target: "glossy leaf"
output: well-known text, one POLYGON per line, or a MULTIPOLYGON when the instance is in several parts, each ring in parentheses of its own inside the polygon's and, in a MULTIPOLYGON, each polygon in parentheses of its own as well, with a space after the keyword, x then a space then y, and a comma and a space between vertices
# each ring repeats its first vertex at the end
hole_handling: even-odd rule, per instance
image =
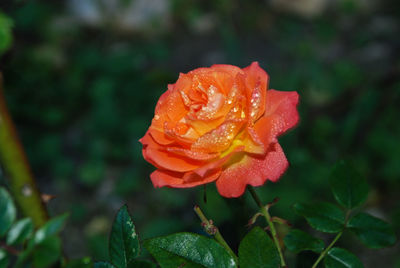
POLYGON ((126 205, 124 205, 119 211, 113 223, 112 229, 109 242, 109 249, 110 259, 111 263, 118 268, 125 268, 129 262, 139 255, 140 248, 137 234, 136 234, 134 225, 130 216, 126 205))
POLYGON ((31 219, 29 218, 25 218, 18 221, 13 225, 12 226, 8 232, 7 237, 7 244, 9 245, 22 244, 26 239, 30 237, 33 231, 33 223, 31 219))
POLYGON ((183 267, 187 268, 200 267, 218 267, 222 268, 227 267, 236 267, 235 261, 229 253, 219 244, 214 240, 197 234, 189 233, 177 233, 171 235, 145 240, 144 245, 146 248, 157 261, 161 267, 183 267))
POLYGON ((325 246, 323 241, 320 239, 315 238, 307 233, 304 232, 300 230, 294 229, 293 229, 285 236, 284 241, 285 245, 289 250, 294 252, 297 253, 301 251, 310 250, 315 252, 317 253, 321 253, 325 246))
POLYGON ((269 268, 267 267, 274 268, 279 267, 280 259, 276 248, 273 242, 266 232, 259 227, 254 227, 243 239, 240 244, 239 249, 239 261, 240 267, 245 268, 253 268, 262 267, 269 268))
POLYGON ((0 268, 7 268, 9 263, 9 257, 6 251, 2 249, 0 249, 0 268))
POLYGON ((366 200, 368 193, 369 188, 367 183, 363 177, 357 172, 353 166, 344 161, 341 161, 336 164, 331 173, 329 180, 331 187, 333 193, 337 202, 347 208, 351 209, 356 207, 362 204, 366 200))
POLYGON ((8 230, 15 220, 16 218, 16 209, 13 201, 10 195, 6 190, 5 188, 1 187, 0 188, 0 237, 4 236, 8 230))
POLYGON ((39 229, 38 229, 34 235, 33 242, 34 244, 38 244, 40 243, 49 237, 53 235, 58 233, 63 227, 68 217, 68 214, 64 214, 59 216, 58 216, 50 220, 44 225, 39 229))
POLYGON ((353 254, 350 252, 344 249, 335 247, 336 248, 331 248, 328 252, 324 260, 325 266, 327 268, 362 268, 364 267, 360 260, 353 254))
POLYGON ((297 214, 304 216, 311 227, 322 232, 332 233, 336 233, 342 230, 344 226, 345 216, 342 210, 333 204, 324 202, 312 204, 295 204, 294 209, 297 214))
POLYGON ((36 268, 43 268, 48 267, 55 263, 60 259, 61 255, 61 243, 60 239, 56 236, 49 236, 38 244, 35 248, 33 252, 33 266, 36 268))
MULTIPOLYGON (((196 263, 188 259, 175 254, 161 248, 155 248, 150 251, 149 249, 149 251, 153 256, 156 260, 159 265, 163 268, 171 267, 175 267, 196 268, 204 268, 204 266, 196 263)), ((144 245, 146 248, 146 243, 144 245)))
POLYGON ((94 263, 94 268, 115 268, 111 263, 107 262, 98 262, 94 263))
POLYGON ((396 241, 396 237, 391 225, 384 221, 380 219, 366 213, 360 213, 349 219, 348 226, 365 245, 371 248, 381 248, 390 246, 394 245, 396 241))

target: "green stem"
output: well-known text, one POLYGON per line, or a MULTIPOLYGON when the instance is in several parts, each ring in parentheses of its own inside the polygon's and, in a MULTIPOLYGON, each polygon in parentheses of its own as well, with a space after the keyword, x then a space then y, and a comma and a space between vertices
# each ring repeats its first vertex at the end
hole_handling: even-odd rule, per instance
POLYGON ((271 218, 271 217, 268 211, 262 203, 260 199, 252 186, 248 185, 248 190, 258 206, 259 207, 262 214, 265 218, 269 226, 271 234, 279 255, 282 267, 286 267, 286 265, 278 239, 276 230, 271 218))
POLYGON ((316 268, 317 266, 320 262, 326 255, 327 253, 337 241, 341 236, 343 232, 344 231, 342 231, 338 233, 334 239, 325 250, 322 251, 322 252, 316 261, 313 265, 312 268, 316 268))
POLYGON ((48 218, 47 210, 41 199, 41 196, 36 186, 34 178, 25 154, 17 135, 16 130, 11 119, 8 112, 2 90, 3 82, 2 74, 0 72, 0 160, 8 179, 10 190, 22 213, 26 216, 31 218, 37 228, 38 227, 42 226, 48 218))
POLYGON ((222 236, 218 229, 215 225, 213 225, 212 221, 207 219, 203 212, 201 211, 200 207, 196 205, 194 208, 195 213, 197 214, 201 221, 207 233, 214 236, 214 239, 226 249, 230 255, 234 258, 236 263, 238 263, 238 258, 222 236))
POLYGON ((312 268, 316 268, 320 261, 325 257, 328 252, 333 246, 341 236, 343 233, 345 228, 346 228, 348 220, 352 211, 353 210, 349 210, 346 212, 345 219, 344 228, 339 232, 333 240, 328 246, 326 249, 322 251, 320 255, 312 267, 312 268))

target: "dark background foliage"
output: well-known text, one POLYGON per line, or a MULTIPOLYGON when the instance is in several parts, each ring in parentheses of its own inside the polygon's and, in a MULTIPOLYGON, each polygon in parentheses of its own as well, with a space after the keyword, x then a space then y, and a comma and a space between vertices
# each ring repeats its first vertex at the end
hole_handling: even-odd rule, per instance
MULTIPOLYGON (((245 225, 256 208, 248 196, 236 199, 222 199, 212 184, 207 186, 207 204, 203 200, 203 186, 192 189, 153 189, 149 177, 152 167, 143 160, 138 139, 142 137, 150 123, 157 99, 166 89, 168 83, 175 83, 179 73, 216 63, 226 63, 244 67, 256 60, 270 74, 270 87, 280 90, 297 90, 301 97, 299 127, 279 139, 292 166, 277 184, 269 183, 258 189, 265 203, 277 196, 282 199, 272 210, 273 214, 287 219, 299 227, 307 225, 293 213, 291 205, 296 202, 334 199, 329 190, 328 176, 333 163, 342 158, 351 160, 372 187, 365 207, 369 212, 392 222, 398 235, 400 224, 400 60, 400 6, 398 1, 358 0, 279 0, 259 1, 217 0, 211 1, 189 0, 113 0, 9 1, 0 3, 1 10, 13 20, 14 45, 1 59, 7 101, 42 192, 57 195, 48 205, 52 215, 68 211, 72 214, 64 234, 65 252, 72 257, 90 255, 97 259, 107 259, 107 238, 114 213, 124 202, 128 204, 141 239, 183 230, 202 232, 192 208, 198 203, 220 228, 221 232, 235 248, 246 231, 245 225)), ((367 267, 393 267, 400 264, 399 247, 376 251, 365 249, 348 234, 341 243, 358 255, 367 267)), ((280 228, 281 234, 287 232, 287 228, 280 228)))

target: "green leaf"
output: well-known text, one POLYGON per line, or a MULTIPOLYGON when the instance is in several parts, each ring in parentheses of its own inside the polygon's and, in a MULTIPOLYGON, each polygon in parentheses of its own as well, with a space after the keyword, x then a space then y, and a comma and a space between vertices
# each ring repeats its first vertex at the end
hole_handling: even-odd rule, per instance
POLYGON ((68 218, 68 214, 64 214, 59 216, 58 216, 50 220, 44 225, 39 229, 38 229, 34 235, 33 239, 33 243, 35 244, 39 244, 40 243, 49 237, 53 235, 58 233, 63 227, 67 218, 68 218))
POLYGON ((38 244, 35 248, 33 252, 33 266, 36 268, 43 268, 48 267, 55 263, 60 259, 61 255, 61 243, 60 239, 56 236, 49 236, 38 244))
POLYGON ((30 237, 33 231, 33 223, 31 219, 29 218, 25 218, 18 221, 12 226, 7 235, 7 244, 9 245, 22 244, 26 239, 30 237))
POLYGON ((59 258, 55 252, 58 243, 60 243, 58 237, 54 236, 61 230, 69 214, 64 214, 50 220, 34 233, 33 237, 29 240, 27 248, 19 255, 16 263, 14 267, 22 267, 32 254, 34 258, 34 262, 36 261, 38 265, 43 267, 54 260, 53 258, 59 258), (41 257, 46 258, 46 250, 52 253, 48 255, 48 260, 42 260, 41 257))
POLYGON ((340 232, 344 226, 345 216, 342 210, 333 204, 324 202, 312 204, 295 204, 294 207, 295 212, 300 215, 305 217, 310 226, 317 230, 322 231, 320 232, 335 233, 340 232))
POLYGON ((0 268, 7 268, 9 263, 9 257, 6 251, 2 249, 0 249, 0 268))
POLYGON ((307 233, 304 232, 300 230, 294 229, 293 229, 285 236, 284 241, 285 245, 289 250, 294 252, 297 253, 301 251, 310 250, 315 252, 317 253, 321 253, 325 246, 323 241, 320 239, 315 238, 307 233))
POLYGON ((32 244, 28 244, 28 247, 23 251, 21 253, 17 258, 17 260, 15 264, 15 268, 18 268, 25 267, 24 265, 25 263, 31 255, 34 249, 34 245, 32 244))
POLYGON ((139 255, 140 247, 138 237, 135 231, 135 227, 130 216, 126 204, 120 208, 120 209, 113 223, 112 229, 110 237, 109 244, 110 261, 118 268, 125 268, 129 262, 139 255))
POLYGON ((380 219, 366 213, 359 213, 350 219, 347 226, 350 230, 354 232, 359 239, 367 246, 371 248, 381 248, 390 246, 394 245, 396 241, 396 237, 391 225, 384 221, 380 219))
POLYGON ((233 258, 220 244, 218 244, 215 240, 191 233, 177 233, 171 235, 149 239, 143 242, 146 248, 157 261, 161 267, 183 267, 187 268, 208 267, 217 267, 221 268, 228 267, 237 267, 233 258))
POLYGON ((115 268, 111 263, 105 262, 98 262, 94 263, 94 268, 115 268))
POLYGON ((1 187, 0 188, 0 237, 4 236, 16 218, 16 209, 12 199, 10 195, 6 190, 5 188, 1 187))
POLYGON ((367 183, 361 175, 357 172, 353 166, 344 161, 340 161, 334 167, 329 178, 331 188, 337 202, 347 208, 351 209, 356 207, 364 203, 367 197, 368 193, 369 187, 367 183))
POLYGON ((279 267, 280 259, 276 248, 273 242, 266 232, 259 227, 255 227, 244 237, 239 246, 239 261, 240 267, 244 268, 249 267, 247 268, 267 267, 274 268, 279 267))
POLYGON ((134 260, 128 264, 127 268, 156 268, 157 266, 156 264, 148 260, 134 260))
POLYGON ((331 248, 328 252, 324 260, 325 266, 327 268, 362 268, 364 267, 360 260, 353 254, 350 252, 344 249, 335 247, 336 248, 331 248))
MULTIPOLYGON (((172 253, 161 248, 156 248, 151 251, 149 250, 160 266, 161 268, 175 267, 196 268, 204 268, 204 266, 193 262, 178 255, 172 253)), ((146 248, 146 243, 144 245, 146 248)))
POLYGON ((0 56, 7 50, 8 50, 12 43, 12 31, 13 23, 11 19, 2 13, 0 11, 0 56))

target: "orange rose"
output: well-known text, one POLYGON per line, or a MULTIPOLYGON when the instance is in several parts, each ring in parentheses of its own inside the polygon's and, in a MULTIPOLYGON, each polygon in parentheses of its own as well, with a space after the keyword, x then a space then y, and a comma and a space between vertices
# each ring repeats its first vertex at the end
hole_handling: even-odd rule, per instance
POLYGON ((288 166, 287 160, 277 140, 278 136, 296 125, 299 119, 297 110, 298 98, 297 92, 285 92, 268 89, 268 74, 255 62, 243 69, 230 65, 214 65, 209 68, 198 68, 186 74, 181 74, 175 84, 168 85, 168 89, 159 99, 151 125, 145 135, 140 141, 143 145, 143 157, 158 169, 151 174, 152 183, 156 187, 167 186, 177 188, 193 187, 215 181, 220 194, 225 197, 238 197, 242 195, 247 185, 258 186, 263 185, 267 179, 276 182, 288 166))

